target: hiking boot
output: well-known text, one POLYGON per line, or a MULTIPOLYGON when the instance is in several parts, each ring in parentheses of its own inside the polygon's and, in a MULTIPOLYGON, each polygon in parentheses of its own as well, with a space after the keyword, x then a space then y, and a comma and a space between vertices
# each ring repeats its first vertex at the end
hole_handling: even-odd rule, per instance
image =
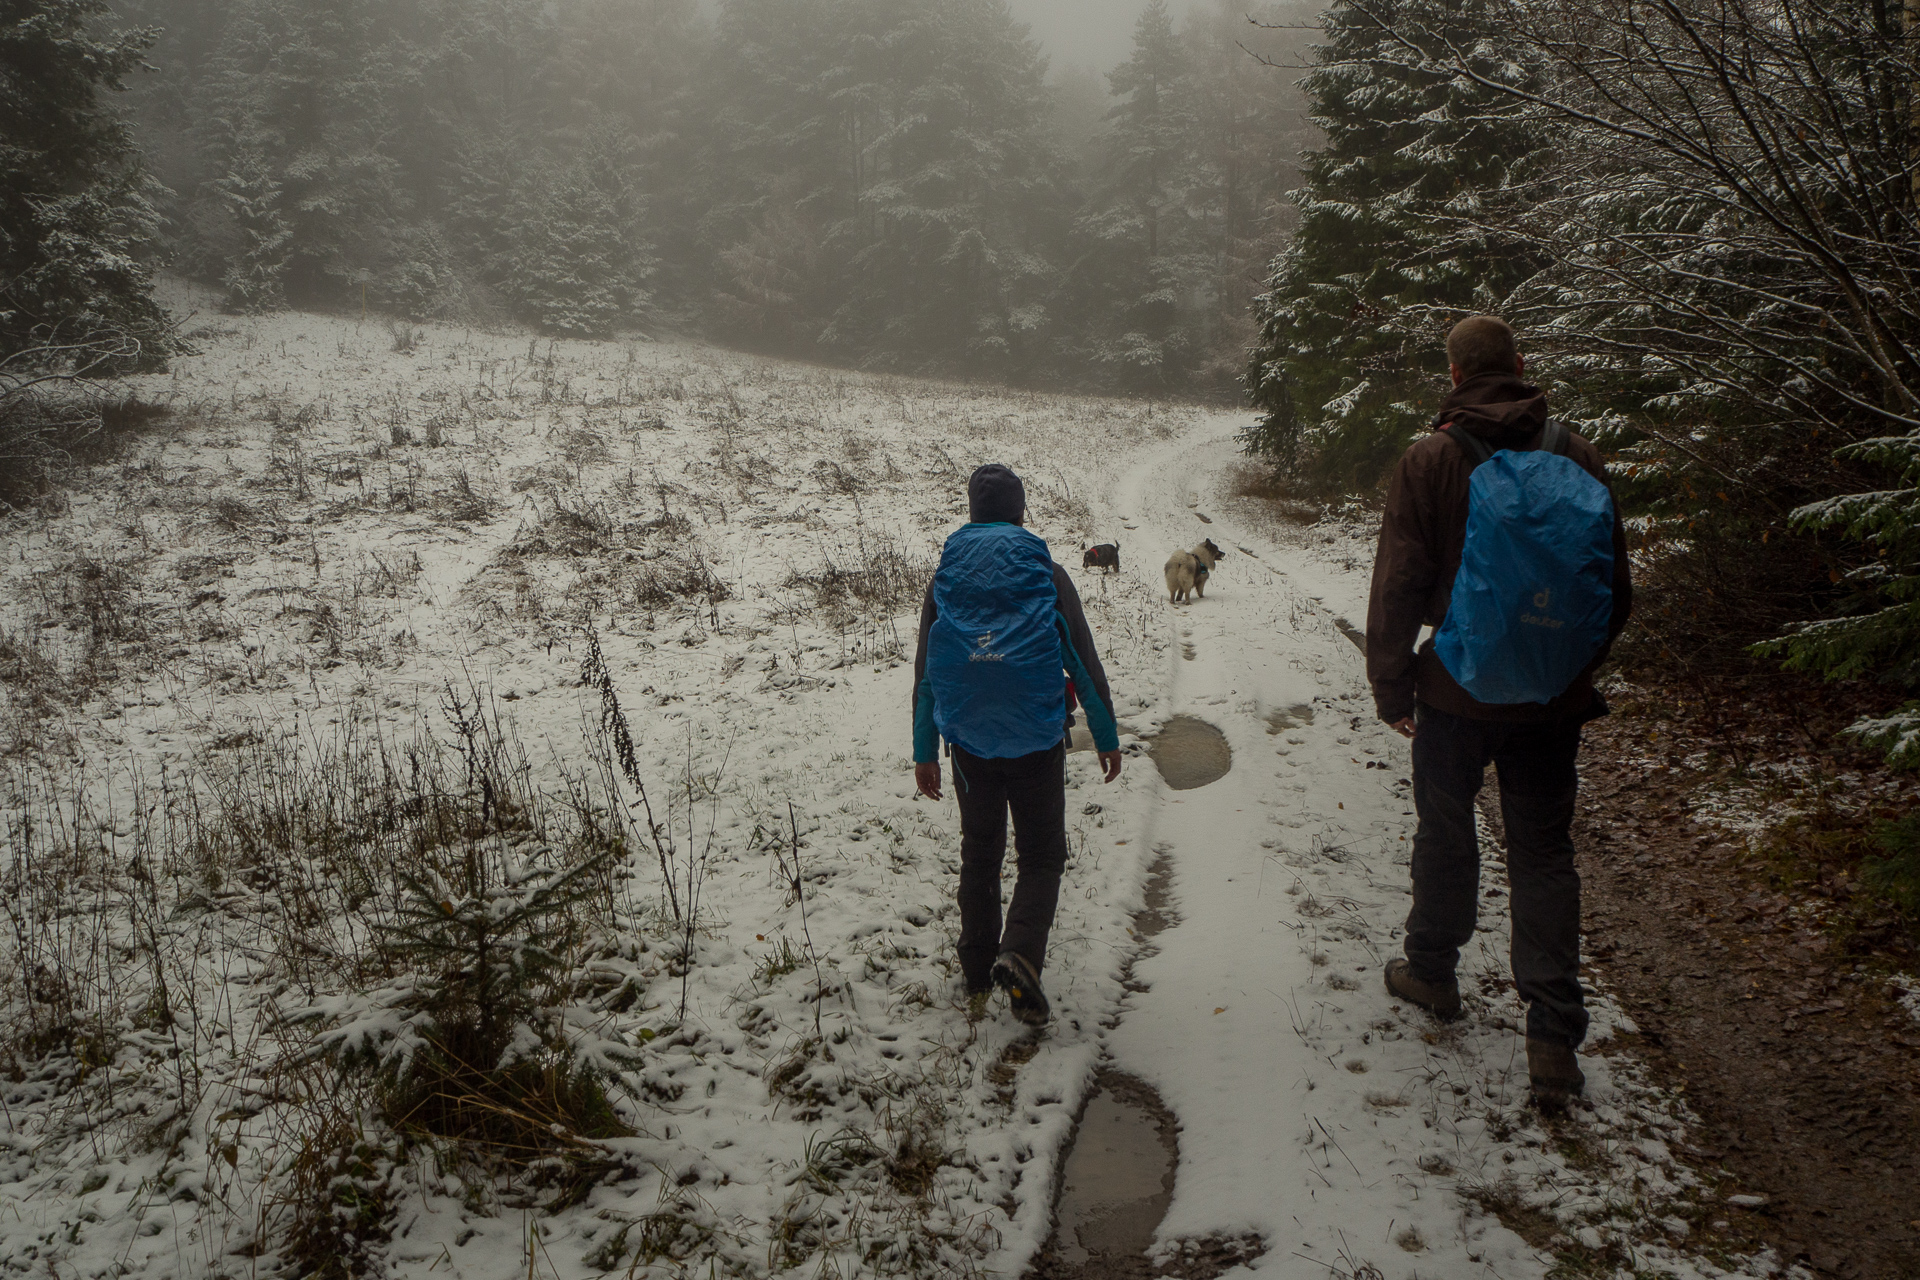
POLYGON ((1388 961, 1385 970, 1385 985, 1389 994, 1422 1008, 1443 1022, 1453 1021, 1461 1017, 1462 1007, 1457 981, 1451 978, 1443 983, 1428 982, 1413 974, 1409 961, 1402 957, 1388 961))
POLYGON ((1563 1108, 1571 1097, 1578 1096, 1583 1090, 1585 1082, 1573 1047, 1559 1042, 1529 1037, 1526 1046, 1530 1084, 1536 1103, 1545 1108, 1563 1108))
POLYGON ((1050 1006, 1041 986, 1038 973, 1028 959, 1010 951, 1002 954, 993 967, 992 976, 994 983, 1008 991, 1011 1012, 1019 1021, 1033 1026, 1043 1026, 1050 1019, 1050 1006))
POLYGON ((977 1023, 984 1017, 988 1009, 991 992, 990 988, 985 990, 969 991, 965 998, 966 1015, 969 1023, 977 1023))

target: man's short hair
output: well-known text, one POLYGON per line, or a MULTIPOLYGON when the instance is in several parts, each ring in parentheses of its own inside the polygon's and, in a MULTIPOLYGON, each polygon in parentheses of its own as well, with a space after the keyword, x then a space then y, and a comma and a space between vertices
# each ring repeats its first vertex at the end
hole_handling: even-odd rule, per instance
POLYGON ((1502 319, 1489 315, 1475 315, 1459 321, 1447 335, 1446 346, 1449 363, 1458 368, 1463 379, 1484 373, 1513 373, 1518 356, 1517 340, 1511 327, 1502 319))

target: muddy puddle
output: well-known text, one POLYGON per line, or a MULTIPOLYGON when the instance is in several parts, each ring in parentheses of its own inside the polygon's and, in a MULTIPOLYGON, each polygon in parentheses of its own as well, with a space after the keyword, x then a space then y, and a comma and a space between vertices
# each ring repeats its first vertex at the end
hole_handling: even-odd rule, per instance
POLYGON ((1145 1256, 1171 1201, 1177 1163, 1177 1123, 1152 1088, 1136 1078, 1114 1071, 1099 1072, 1062 1170, 1054 1235, 1030 1274, 1033 1280, 1075 1280, 1155 1274, 1145 1256))
POLYGON ((1158 734, 1152 738, 1149 754, 1169 787, 1176 791, 1202 787, 1223 777, 1231 768, 1231 748, 1221 731, 1206 721, 1190 716, 1178 715, 1169 719, 1158 734))

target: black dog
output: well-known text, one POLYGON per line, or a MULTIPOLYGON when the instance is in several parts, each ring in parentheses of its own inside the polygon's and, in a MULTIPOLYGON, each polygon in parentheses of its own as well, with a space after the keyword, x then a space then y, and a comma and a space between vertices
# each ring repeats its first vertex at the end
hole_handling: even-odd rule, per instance
POLYGON ((1091 568, 1095 567, 1110 568, 1117 572, 1120 566, 1118 543, 1095 545, 1086 550, 1083 557, 1083 568, 1091 568))

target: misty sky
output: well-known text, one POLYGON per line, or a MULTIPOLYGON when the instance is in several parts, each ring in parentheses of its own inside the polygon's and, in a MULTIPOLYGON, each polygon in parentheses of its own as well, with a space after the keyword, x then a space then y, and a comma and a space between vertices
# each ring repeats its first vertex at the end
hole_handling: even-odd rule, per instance
MULTIPOLYGON (((1130 49, 1133 27, 1147 0, 1008 0, 1018 19, 1029 24, 1056 69, 1078 63, 1103 72, 1123 61, 1130 49)), ((1169 0, 1177 22, 1184 14, 1186 5, 1180 0, 1169 0)))

